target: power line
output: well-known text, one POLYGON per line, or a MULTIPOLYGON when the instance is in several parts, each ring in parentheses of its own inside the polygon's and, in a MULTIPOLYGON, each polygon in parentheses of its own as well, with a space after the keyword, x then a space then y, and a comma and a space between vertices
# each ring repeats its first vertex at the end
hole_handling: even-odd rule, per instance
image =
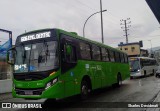
MULTIPOLYGON (((155 37, 153 38, 151 39, 157 39, 157 37, 160 37, 160 35, 154 35, 152 36, 144 36, 147 37, 155 37)), ((132 36, 130 37, 136 39, 140 39, 142 38, 139 38, 143 36, 132 36)))
MULTIPOLYGON (((113 23, 116 24, 115 21, 117 21, 117 24, 120 24, 118 23, 119 19, 118 20, 119 17, 114 16, 112 13, 108 12, 109 15, 111 15, 110 18, 112 16, 113 19, 109 19, 113 21, 114 18, 115 20, 113 23)), ((75 0, 80 3, 86 7, 93 11, 95 11, 95 9, 89 6, 82 2, 78 0, 75 0)), ((108 15, 104 14, 104 15, 108 17, 108 15)))
POLYGON ((82 2, 78 0, 75 0, 78 2, 88 8, 95 11, 95 9, 89 6, 82 2))

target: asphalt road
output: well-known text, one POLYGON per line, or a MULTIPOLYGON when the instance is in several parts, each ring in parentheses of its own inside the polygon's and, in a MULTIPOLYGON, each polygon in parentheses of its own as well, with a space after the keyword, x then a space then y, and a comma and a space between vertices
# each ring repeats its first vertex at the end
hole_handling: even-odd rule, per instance
MULTIPOLYGON (((115 104, 119 104, 119 106, 125 102, 151 102, 149 103, 156 102, 160 102, 160 99, 158 99, 160 91, 160 78, 156 78, 153 76, 149 76, 151 77, 132 79, 131 81, 130 79, 123 81, 123 83, 121 87, 116 87, 118 88, 112 87, 105 88, 98 90, 94 91, 88 99, 84 101, 79 100, 77 96, 75 97, 69 98, 65 100, 59 100, 59 102, 54 102, 53 100, 51 104, 51 102, 45 103, 44 109, 42 109, 40 110, 46 110, 46 108, 50 108, 50 110, 63 111, 83 111, 81 110, 90 111, 107 111, 114 111, 112 110, 119 111, 146 111, 144 110, 150 111, 154 110, 158 110, 160 109, 151 108, 153 109, 147 108, 106 108, 105 104, 109 103, 115 105, 115 104), (103 105, 97 108, 96 106, 97 104, 100 104, 103 105), (57 107, 55 106, 59 106, 60 108, 53 109, 53 107, 57 107), (88 107, 88 108, 85 107, 89 106, 88 107), (118 103, 113 103, 116 102, 118 103), (103 106, 104 104, 104 108, 103 106)), ((43 102, 43 104, 45 100, 28 100, 13 98, 9 99, 0 101, 3 102, 43 102)), ((39 111, 40 109, 6 109, 8 111, 39 111)), ((0 110, 0 111, 3 110, 5 109, 1 109, 0 110)))

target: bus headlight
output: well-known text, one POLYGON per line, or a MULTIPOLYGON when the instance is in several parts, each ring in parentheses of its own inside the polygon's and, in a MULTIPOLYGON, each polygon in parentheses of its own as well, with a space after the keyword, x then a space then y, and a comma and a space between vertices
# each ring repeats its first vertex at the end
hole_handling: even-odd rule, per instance
POLYGON ((45 90, 46 89, 47 89, 51 87, 51 82, 47 83, 45 90))
POLYGON ((45 89, 48 89, 49 88, 56 83, 57 83, 58 79, 59 78, 56 78, 51 81, 47 83, 45 89))
POLYGON ((137 71, 140 72, 139 68, 137 71))
POLYGON ((56 77, 54 80, 53 78, 52 85, 54 85, 58 80, 56 77))

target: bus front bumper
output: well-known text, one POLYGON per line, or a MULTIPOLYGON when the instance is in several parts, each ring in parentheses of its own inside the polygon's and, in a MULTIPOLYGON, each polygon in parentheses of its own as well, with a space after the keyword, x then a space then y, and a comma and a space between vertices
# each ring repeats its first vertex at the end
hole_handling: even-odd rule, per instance
POLYGON ((144 76, 140 73, 142 72, 132 72, 130 76, 133 77, 139 77, 144 76))
POLYGON ((63 92, 64 92, 62 88, 64 88, 59 84, 58 83, 56 84, 55 85, 50 87, 47 89, 43 88, 27 89, 18 88, 12 89, 12 93, 13 97, 18 98, 32 99, 36 99, 49 98, 63 98, 63 94, 64 96, 63 92))

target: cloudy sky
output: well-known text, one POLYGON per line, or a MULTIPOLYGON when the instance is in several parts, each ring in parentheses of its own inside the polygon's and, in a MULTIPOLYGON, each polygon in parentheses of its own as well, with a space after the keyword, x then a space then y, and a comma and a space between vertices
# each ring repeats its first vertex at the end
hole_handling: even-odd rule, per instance
MULTIPOLYGON (((58 28, 63 29, 70 32, 77 32, 81 37, 83 34, 83 27, 84 23, 89 16, 94 13, 100 11, 100 0, 1 0, 0 7, 0 28, 10 30, 13 32, 13 43, 17 36, 27 31, 27 32, 32 30, 48 28, 58 28)), ((160 38, 160 25, 153 14, 149 7, 145 1, 146 0, 102 0, 103 5, 103 9, 107 9, 107 11, 103 12, 104 34, 104 38, 105 44, 115 47, 121 42, 125 42, 124 32, 121 28, 120 24, 120 20, 130 18, 131 26, 128 32, 129 34, 129 42, 137 42, 143 39, 144 47, 142 48, 151 48, 150 39, 153 47, 159 46, 160 38)), ((85 32, 85 36, 90 39, 101 42, 101 27, 100 14, 96 14, 90 18, 86 25, 85 32)), ((7 40, 7 34, 0 32, 0 38, 1 44, 7 40)))

